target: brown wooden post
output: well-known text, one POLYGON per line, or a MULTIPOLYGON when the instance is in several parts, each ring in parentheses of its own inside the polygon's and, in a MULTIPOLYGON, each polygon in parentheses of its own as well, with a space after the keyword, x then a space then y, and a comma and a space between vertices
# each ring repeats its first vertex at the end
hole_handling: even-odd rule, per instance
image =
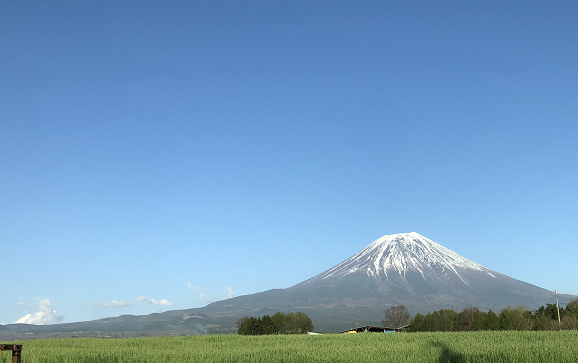
POLYGON ((21 359, 22 345, 17 345, 18 348, 13 350, 12 355, 12 363, 21 363, 21 359))
POLYGON ((12 352, 12 363, 21 363, 21 359, 22 345, 3 344, 1 345, 0 346, 0 351, 9 350, 13 351, 12 352))

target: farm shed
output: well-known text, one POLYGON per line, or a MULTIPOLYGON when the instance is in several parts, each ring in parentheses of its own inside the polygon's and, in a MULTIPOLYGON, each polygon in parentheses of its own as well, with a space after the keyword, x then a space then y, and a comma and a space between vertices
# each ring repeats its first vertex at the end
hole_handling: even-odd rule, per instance
POLYGON ((340 333, 352 333, 371 332, 383 333, 394 332, 399 332, 406 327, 398 328, 392 328, 373 326, 362 326, 364 327, 359 327, 354 329, 350 329, 342 332, 340 333))

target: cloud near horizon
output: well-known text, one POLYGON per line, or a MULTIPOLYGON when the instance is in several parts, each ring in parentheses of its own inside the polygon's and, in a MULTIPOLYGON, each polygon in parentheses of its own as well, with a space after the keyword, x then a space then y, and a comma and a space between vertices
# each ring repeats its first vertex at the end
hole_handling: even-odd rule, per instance
POLYGON ((218 300, 218 298, 216 295, 212 294, 207 294, 201 293, 200 297, 199 298, 194 300, 195 302, 202 301, 208 304, 218 300))
MULTIPOLYGON (((201 295, 197 298, 196 298, 191 301, 198 302, 202 301, 207 304, 211 303, 218 300, 223 299, 215 294, 211 293, 207 293, 204 291, 208 290, 200 285, 194 285, 190 282, 187 283, 187 288, 196 292, 201 295)), ((236 294, 232 288, 232 287, 227 285, 223 288, 227 293, 224 299, 228 299, 232 298, 236 296, 236 294)))
POLYGON ((133 305, 133 303, 114 300, 110 303, 90 302, 86 304, 89 306, 104 308, 108 308, 125 307, 133 305))
POLYGON ((17 320, 14 324, 25 324, 42 325, 46 325, 56 323, 61 321, 65 318, 62 316, 58 316, 56 311, 51 308, 52 304, 48 298, 37 298, 38 303, 39 307, 39 311, 33 314, 28 314, 21 318, 17 320))
POLYGON ((232 298, 236 296, 234 291, 233 290, 231 286, 226 286, 225 288, 227 292, 226 299, 228 299, 232 298))
POLYGON ((145 304, 159 305, 164 306, 170 306, 174 305, 173 303, 165 299, 158 300, 145 297, 142 295, 141 294, 138 298, 138 300, 145 304))
POLYGON ((201 295, 197 298, 192 300, 194 302, 203 302, 206 304, 212 303, 213 302, 219 300, 219 298, 217 295, 210 293, 206 293, 202 291, 206 291, 206 288, 204 288, 200 285, 194 285, 190 282, 187 283, 187 288, 188 288, 200 294, 201 295))

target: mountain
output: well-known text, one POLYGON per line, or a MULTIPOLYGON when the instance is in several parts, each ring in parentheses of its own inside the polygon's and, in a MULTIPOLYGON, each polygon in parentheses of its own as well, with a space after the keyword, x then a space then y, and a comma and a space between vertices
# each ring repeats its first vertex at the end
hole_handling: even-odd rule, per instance
MULTIPOLYGON (((72 336, 136 336, 220 333, 235 333, 235 320, 245 315, 260 316, 278 311, 303 311, 312 318, 316 331, 341 331, 356 325, 379 325, 386 307, 402 304, 408 308, 412 315, 447 308, 459 311, 466 306, 476 306, 481 309, 498 311, 507 306, 516 306, 520 304, 531 309, 556 301, 553 292, 538 287, 512 278, 487 268, 460 255, 417 233, 404 233, 381 237, 356 254, 339 264, 307 280, 286 289, 275 289, 215 302, 201 308, 178 310, 141 316, 127 315, 88 322, 39 326, 16 324, 0 327, 0 340, 39 337, 72 336)), ((560 295, 560 302, 563 306, 576 295, 560 295)))
POLYGON ((429 312, 443 308, 461 309, 467 306, 476 306, 483 310, 492 309, 498 310, 509 305, 514 306, 521 304, 529 308, 535 308, 552 301, 553 293, 533 285, 514 279, 495 271, 491 270, 456 253, 425 237, 414 232, 410 233, 383 236, 343 262, 316 276, 290 288, 312 290, 338 288, 345 291, 354 286, 363 288, 357 298, 383 297, 389 305, 404 304, 414 313, 421 312, 429 312))
POLYGON ((295 286, 304 286, 329 279, 334 279, 357 273, 361 273, 385 282, 396 279, 397 275, 404 281, 409 273, 419 273, 422 279, 434 283, 459 280, 468 286, 467 281, 462 278, 460 274, 466 271, 483 272, 494 278, 492 271, 412 231, 412 233, 389 235, 381 237, 359 252, 336 266, 295 286))

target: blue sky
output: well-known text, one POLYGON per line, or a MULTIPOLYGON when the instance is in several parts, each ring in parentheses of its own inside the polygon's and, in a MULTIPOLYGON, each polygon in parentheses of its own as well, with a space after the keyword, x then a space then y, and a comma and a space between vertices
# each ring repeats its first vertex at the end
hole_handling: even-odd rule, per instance
POLYGON ((27 317, 29 322, 55 323, 204 306, 207 302, 265 290, 292 286, 346 259, 382 235, 415 231, 488 268, 547 289, 578 293, 578 68, 578 3, 571 1, 406 2, 266 1, 185 1, 181 2, 115 1, 1 2, 0 7, 0 242, 4 255, 1 263, 0 323, 8 324, 27 317))

